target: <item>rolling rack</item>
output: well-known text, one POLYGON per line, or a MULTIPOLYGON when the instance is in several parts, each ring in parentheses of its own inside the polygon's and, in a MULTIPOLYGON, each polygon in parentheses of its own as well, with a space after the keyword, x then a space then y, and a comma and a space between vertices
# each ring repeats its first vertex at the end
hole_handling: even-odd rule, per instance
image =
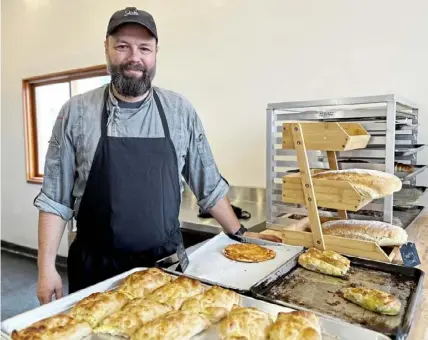
MULTIPOLYGON (((388 172, 400 177, 403 182, 403 188, 400 194, 392 195, 365 205, 363 210, 349 213, 350 218, 359 219, 371 219, 394 223, 397 217, 402 220, 404 229, 423 211, 424 207, 414 203, 404 206, 399 199, 406 192, 416 193, 418 198, 427 188, 416 185, 416 177, 427 169, 427 165, 418 165, 417 155, 425 146, 418 143, 418 107, 408 101, 392 94, 379 96, 355 97, 296 102, 270 103, 267 108, 266 193, 266 223, 268 228, 272 225, 287 224, 287 216, 303 216, 308 214, 306 206, 301 203, 283 202, 282 197, 282 178, 299 169, 296 150, 283 149, 282 140, 283 124, 289 122, 330 122, 359 124, 370 136, 366 148, 351 148, 337 151, 336 156, 338 169, 348 169, 353 168, 370 169, 388 172), (396 163, 406 164, 412 168, 410 172, 400 171, 396 163)), ((325 169, 330 166, 329 153, 323 150, 309 147, 307 152, 309 166, 314 169, 325 169)), ((320 217, 331 217, 340 214, 335 209, 323 208, 319 211, 320 217)))

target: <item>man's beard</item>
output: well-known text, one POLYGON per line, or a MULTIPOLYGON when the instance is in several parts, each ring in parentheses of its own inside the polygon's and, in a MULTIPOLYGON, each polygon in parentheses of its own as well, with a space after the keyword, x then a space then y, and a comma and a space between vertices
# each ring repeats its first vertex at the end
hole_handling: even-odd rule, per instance
POLYGON ((111 77, 111 81, 115 88, 118 93, 123 96, 128 97, 136 97, 144 95, 151 87, 151 81, 153 80, 155 72, 155 65, 152 70, 148 70, 144 65, 138 63, 116 64, 108 63, 108 70, 111 77), (133 70, 142 71, 142 76, 129 76, 125 74, 125 70, 133 70))

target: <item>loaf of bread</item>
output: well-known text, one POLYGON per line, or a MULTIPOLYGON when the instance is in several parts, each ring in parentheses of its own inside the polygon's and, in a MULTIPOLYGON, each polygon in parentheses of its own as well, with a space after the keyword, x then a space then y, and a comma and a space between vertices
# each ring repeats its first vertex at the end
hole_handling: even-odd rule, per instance
POLYGON ((355 239, 375 242, 380 246, 400 246, 407 242, 408 234, 403 228, 381 221, 367 220, 333 220, 323 223, 322 227, 324 235, 329 235, 355 239))
POLYGON ((412 165, 405 164, 396 162, 394 170, 397 172, 401 172, 412 173, 414 168, 412 165))
POLYGON ((363 198, 365 200, 370 200, 382 198, 391 195, 395 192, 400 191, 402 187, 402 182, 398 177, 392 174, 380 171, 367 169, 347 169, 345 170, 334 170, 319 172, 313 175, 313 179, 339 180, 348 181, 350 182, 363 198))

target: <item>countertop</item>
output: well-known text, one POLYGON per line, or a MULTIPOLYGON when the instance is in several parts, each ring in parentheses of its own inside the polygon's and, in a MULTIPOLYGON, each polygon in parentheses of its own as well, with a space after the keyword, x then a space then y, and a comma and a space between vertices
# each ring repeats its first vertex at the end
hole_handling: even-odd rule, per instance
MULTIPOLYGON (((409 242, 415 243, 420 259, 421 263, 417 268, 421 269, 425 274, 424 279, 422 296, 420 305, 418 307, 414 319, 412 328, 406 340, 424 340, 428 339, 428 211, 424 210, 406 230, 408 232, 409 242)), ((261 233, 280 236, 280 232, 272 230, 266 230, 261 233)), ((399 251, 393 261, 393 263, 402 264, 400 252, 399 251)))
MULTIPOLYGON (((192 195, 183 195, 182 201, 180 209, 179 219, 181 223, 181 228, 215 234, 221 233, 222 229, 218 222, 213 218, 198 218, 199 211, 199 207, 197 204, 196 198, 192 195)), ((251 216, 248 220, 240 219, 241 224, 248 229, 255 231, 260 231, 264 229, 256 230, 265 224, 266 219, 264 202, 250 201, 248 200, 230 197, 231 204, 251 213, 251 216)))

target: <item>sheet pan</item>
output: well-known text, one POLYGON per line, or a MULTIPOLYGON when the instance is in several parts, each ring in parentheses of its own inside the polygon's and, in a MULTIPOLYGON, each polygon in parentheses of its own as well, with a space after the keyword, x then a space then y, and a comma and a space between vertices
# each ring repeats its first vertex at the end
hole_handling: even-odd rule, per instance
POLYGON ((418 269, 351 257, 351 268, 345 279, 338 278, 310 271, 303 268, 297 263, 298 254, 275 272, 262 280, 252 287, 251 291, 254 296, 269 302, 293 308, 299 308, 312 311, 324 316, 359 325, 368 329, 374 330, 395 339, 404 339, 409 332, 413 319, 414 312, 421 297, 424 273, 418 269), (398 296, 403 304, 399 316, 385 316, 368 311, 344 299, 340 292, 341 287, 360 286, 384 290, 398 296))
MULTIPOLYGON (((57 314, 69 311, 73 305, 83 298, 95 292, 111 290, 116 288, 122 283, 124 278, 136 271, 145 269, 147 268, 136 268, 110 279, 88 288, 66 296, 61 299, 42 306, 9 319, 1 322, 1 329, 4 334, 10 335, 13 330, 24 328, 37 321, 57 314)), ((387 340, 388 337, 376 332, 336 320, 320 317, 320 321, 324 340, 387 340)), ((269 303, 265 301, 246 296, 242 296, 242 306, 258 308, 270 314, 275 318, 279 312, 289 312, 294 309, 269 303)), ((192 338, 192 340, 219 339, 217 330, 219 325, 217 324, 192 338)), ((101 334, 92 334, 83 340, 123 340, 123 338, 101 334)), ((183 275, 183 273, 168 271, 176 276, 183 275)))
POLYGON ((189 255, 189 265, 186 270, 185 273, 206 282, 213 284, 217 284, 239 292, 243 294, 249 293, 251 287, 261 279, 278 268, 303 249, 302 247, 293 246, 255 239, 245 238, 241 238, 240 241, 231 239, 222 232, 206 242, 201 246, 189 255), (227 258, 222 254, 222 250, 227 246, 232 244, 242 243, 252 243, 262 245, 276 252, 276 257, 271 260, 259 263, 246 263, 234 261, 227 258))

